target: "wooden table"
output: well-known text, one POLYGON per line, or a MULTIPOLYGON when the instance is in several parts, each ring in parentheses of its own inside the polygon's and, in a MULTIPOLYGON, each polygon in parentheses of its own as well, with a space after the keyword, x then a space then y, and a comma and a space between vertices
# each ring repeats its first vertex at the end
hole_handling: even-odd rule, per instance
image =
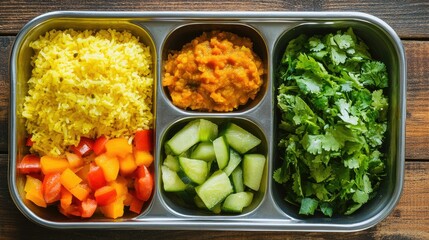
POLYGON ((0 7, 0 239, 100 239, 104 238, 111 239, 218 239, 222 238, 235 239, 294 239, 301 238, 336 239, 340 238, 361 239, 429 239, 429 42, 429 2, 425 0, 358 0, 316 1, 312 0, 294 1, 268 0, 251 1, 219 0, 212 3, 194 0, 187 1, 127 0, 112 1, 92 0, 60 1, 0 0, 0 7), (125 231, 101 230, 53 230, 44 228, 26 219, 15 206, 10 197, 7 184, 8 152, 8 120, 10 75, 9 74, 9 62, 10 52, 16 35, 26 22, 43 13, 58 10, 88 10, 143 11, 190 10, 199 11, 222 10, 263 11, 362 11, 379 17, 393 27, 403 41, 406 53, 408 69, 405 178, 403 195, 399 203, 391 215, 374 227, 366 230, 352 233, 305 233, 283 232, 234 232, 212 231, 125 231))

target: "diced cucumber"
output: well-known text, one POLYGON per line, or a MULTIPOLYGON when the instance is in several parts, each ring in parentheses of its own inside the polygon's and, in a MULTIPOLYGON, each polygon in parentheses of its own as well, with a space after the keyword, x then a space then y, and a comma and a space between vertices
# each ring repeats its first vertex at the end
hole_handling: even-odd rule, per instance
POLYGON ((211 141, 215 139, 217 137, 218 133, 218 125, 208 120, 202 119, 200 119, 199 130, 199 140, 202 141, 211 141))
POLYGON ((231 174, 231 177, 234 189, 236 193, 241 192, 245 191, 244 190, 243 176, 243 172, 241 166, 237 166, 231 174))
POLYGON ((251 192, 238 192, 240 193, 235 193, 231 194, 227 197, 223 203, 222 208, 222 210, 230 212, 242 212, 243 209, 251 204, 253 199, 253 193, 251 192))
POLYGON ((221 202, 220 202, 217 204, 212 208, 209 210, 216 214, 219 214, 220 213, 222 209, 221 206, 221 202))
POLYGON ((243 178, 244 184, 248 187, 253 190, 258 191, 260 186, 264 169, 266 160, 264 155, 260 154, 245 154, 243 157, 243 178))
POLYGON ((224 132, 225 133, 223 133, 230 147, 234 149, 241 154, 243 154, 247 152, 261 143, 261 140, 246 130, 237 125, 233 123, 229 123, 224 132))
POLYGON ((230 150, 229 160, 227 165, 223 170, 228 176, 232 173, 235 168, 239 165, 242 160, 242 158, 235 150, 231 149, 230 150))
POLYGON ((191 153, 190 157, 194 159, 198 159, 208 161, 212 161, 216 159, 213 144, 212 142, 200 142, 191 153))
POLYGON ((167 155, 162 164, 166 166, 173 171, 178 172, 180 169, 179 162, 177 157, 172 155, 167 155))
POLYGON ((187 124, 181 129, 170 139, 166 142, 166 146, 170 150, 176 155, 178 155, 186 151, 194 145, 199 142, 199 128, 200 120, 194 120, 192 121, 191 121, 187 124))
POLYGON ((164 166, 161 166, 163 185, 166 192, 176 192, 183 191, 185 190, 187 186, 179 177, 177 173, 166 166, 162 165, 164 166))
POLYGON ((179 163, 181 168, 186 175, 188 177, 194 182, 198 184, 203 184, 205 181, 208 175, 208 167, 207 162, 203 160, 193 159, 183 157, 179 157, 179 163))
POLYGON ((195 205, 199 208, 207 209, 206 208, 206 207, 204 203, 198 195, 195 195, 194 200, 195 205))
POLYGON ((212 209, 215 205, 219 203, 226 198, 229 194, 233 192, 233 188, 229 179, 227 175, 223 171, 219 170, 214 173, 201 185, 196 187, 195 189, 198 195, 204 203, 208 209, 212 209))
POLYGON ((213 141, 213 145, 215 154, 219 169, 222 169, 226 167, 228 163, 229 159, 229 147, 227 143, 225 138, 222 136, 220 136, 213 141))

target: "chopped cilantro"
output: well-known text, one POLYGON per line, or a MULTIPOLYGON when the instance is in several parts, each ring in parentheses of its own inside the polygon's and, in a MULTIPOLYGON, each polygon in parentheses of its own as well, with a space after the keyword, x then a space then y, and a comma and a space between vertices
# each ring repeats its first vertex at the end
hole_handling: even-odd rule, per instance
POLYGON ((287 47, 278 70, 277 81, 279 82, 277 94, 277 104, 281 118, 279 126, 280 135, 278 147, 281 166, 273 172, 273 178, 286 189, 285 200, 299 206, 299 214, 312 215, 317 211, 330 217, 336 214, 352 214, 372 198, 385 175, 385 157, 382 151, 387 125, 388 98, 384 95, 389 82, 385 64, 372 59, 365 43, 358 38, 351 28, 344 32, 339 31, 331 34, 310 36, 302 35, 291 41, 287 47))

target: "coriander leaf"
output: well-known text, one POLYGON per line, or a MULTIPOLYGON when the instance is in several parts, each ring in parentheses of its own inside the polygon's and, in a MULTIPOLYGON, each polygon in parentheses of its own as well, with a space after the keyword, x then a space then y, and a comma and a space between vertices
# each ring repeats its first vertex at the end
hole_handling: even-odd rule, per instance
POLYGON ((360 81, 365 85, 369 86, 373 86, 379 88, 383 88, 387 87, 388 83, 387 73, 385 64, 381 62, 377 61, 366 61, 362 66, 361 77, 360 81))
POLYGON ((331 47, 331 59, 335 65, 337 65, 345 63, 347 56, 345 52, 339 49, 337 49, 333 47, 332 49, 331 47))
POLYGON ((329 204, 324 202, 320 204, 320 209, 323 214, 327 216, 332 217, 333 213, 333 207, 329 204))
POLYGON ((310 135, 306 134, 303 138, 301 142, 301 143, 303 146, 307 151, 308 152, 315 155, 316 154, 321 154, 322 152, 322 141, 324 140, 322 135, 310 135))
POLYGON ((371 106, 373 106, 375 110, 382 110, 386 109, 388 105, 387 98, 386 99, 383 95, 383 91, 381 89, 379 90, 375 90, 372 94, 372 101, 371 106))
POLYGON ((357 203, 357 204, 352 205, 346 210, 348 211, 345 211, 344 215, 350 215, 360 208, 362 205, 361 203, 357 203))
POLYGON ((299 212, 299 214, 308 215, 313 215, 315 211, 316 210, 318 205, 318 201, 314 199, 310 198, 303 198, 301 201, 301 206, 299 212))
POLYGON ((310 71, 316 75, 322 78, 326 77, 328 74, 326 70, 323 65, 317 61, 312 57, 301 53, 300 55, 299 53, 298 60, 296 65, 296 69, 310 71))
POLYGON ((358 118, 354 116, 350 116, 351 103, 346 101, 345 99, 338 99, 340 100, 336 101, 336 104, 339 110, 339 115, 338 115, 344 122, 349 123, 353 125, 355 125, 357 124, 359 119, 358 118))
POLYGON ((300 214, 311 215, 318 210, 327 216, 338 214, 351 214, 374 197, 381 182, 385 177, 386 159, 381 151, 387 128, 389 100, 383 93, 388 84, 388 78, 386 66, 382 62, 372 59, 367 45, 350 28, 345 32, 340 32, 310 36, 302 35, 290 41, 278 68, 277 81, 279 83, 277 93, 278 120, 279 156, 282 165, 273 173, 273 178, 285 188, 285 201, 300 206, 300 214))
POLYGON ((310 51, 318 52, 325 48, 325 46, 322 42, 320 38, 316 37, 310 37, 308 40, 310 48, 310 51))
POLYGON ((350 169, 356 169, 360 167, 361 161, 361 154, 355 154, 344 160, 344 166, 349 168, 350 169))
POLYGON ((382 142, 383 144, 384 135, 387 129, 387 124, 385 123, 379 123, 371 122, 370 124, 369 122, 368 132, 365 133, 366 138, 370 146, 371 145, 373 147, 381 146, 382 142))
POLYGON ((354 193, 352 198, 354 202, 361 204, 363 204, 367 202, 369 198, 369 197, 368 193, 365 192, 360 190, 356 190, 356 192, 354 193))
POLYGON ((334 35, 333 39, 340 49, 347 49, 351 47, 354 47, 354 42, 351 36, 347 34, 336 33, 338 34, 334 35))
POLYGON ((342 147, 344 146, 344 139, 343 139, 337 134, 336 133, 334 128, 330 128, 328 129, 327 129, 325 134, 325 138, 322 145, 322 148, 327 151, 337 151, 342 147))
POLYGON ((310 174, 316 182, 317 183, 319 183, 325 180, 329 177, 331 176, 331 174, 332 170, 330 166, 325 167, 324 164, 320 163, 314 163, 309 166, 310 170, 310 174))
POLYGON ((292 174, 293 183, 292 188, 294 192, 297 196, 302 197, 304 196, 301 184, 301 179, 299 169, 296 169, 296 172, 292 174))
POLYGON ((322 85, 322 84, 318 78, 314 75, 312 74, 306 73, 302 75, 295 78, 299 88, 305 93, 320 93, 322 85))

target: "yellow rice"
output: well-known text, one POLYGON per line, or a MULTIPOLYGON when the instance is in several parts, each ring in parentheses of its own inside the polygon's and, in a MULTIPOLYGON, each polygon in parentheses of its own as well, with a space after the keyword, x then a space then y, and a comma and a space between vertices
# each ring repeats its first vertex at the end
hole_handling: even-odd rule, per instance
POLYGON ((42 155, 62 155, 68 146, 78 144, 81 136, 93 138, 103 135, 114 137, 124 136, 129 138, 136 130, 151 128, 153 120, 152 107, 153 81, 152 59, 149 47, 141 43, 138 38, 126 31, 120 32, 112 29, 95 31, 88 30, 80 31, 69 29, 64 31, 53 30, 31 43, 30 47, 36 52, 32 59, 32 75, 28 82, 29 90, 24 102, 22 115, 26 121, 27 132, 32 135, 33 145, 32 150, 42 155))

